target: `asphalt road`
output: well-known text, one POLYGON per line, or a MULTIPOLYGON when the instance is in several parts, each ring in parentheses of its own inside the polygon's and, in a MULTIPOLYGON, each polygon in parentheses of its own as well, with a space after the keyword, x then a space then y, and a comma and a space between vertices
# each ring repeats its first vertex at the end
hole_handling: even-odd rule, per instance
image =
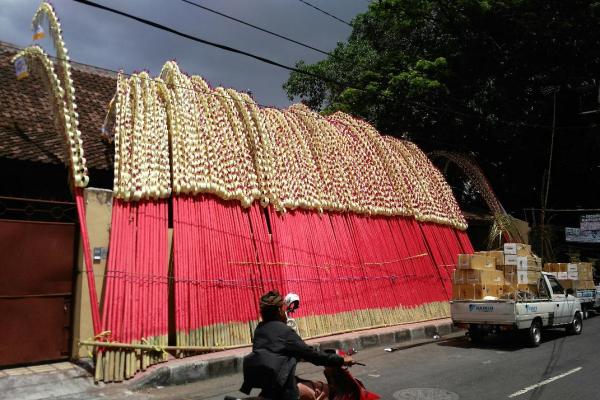
MULTIPOLYGON (((585 321, 582 336, 570 336, 562 329, 544 331, 542 344, 537 348, 529 348, 514 336, 488 337, 482 345, 474 345, 465 336, 449 339, 441 338, 438 342, 389 353, 380 348, 369 349, 357 354, 354 358, 365 363, 367 367, 357 366, 352 368, 353 374, 364 382, 368 389, 381 395, 383 399, 454 399, 555 399, 600 399, 600 316, 595 316, 585 321), (421 397, 416 396, 417 390, 425 388, 438 390, 420 390, 421 397), (541 382, 545 384, 534 387, 541 382)), ((226 395, 241 395, 237 390, 241 383, 241 375, 236 375, 182 386, 153 389, 139 394, 148 399, 160 400, 173 399, 213 400, 222 399, 226 395)), ((301 376, 312 379, 324 379, 320 368, 303 364, 298 371, 301 376)))

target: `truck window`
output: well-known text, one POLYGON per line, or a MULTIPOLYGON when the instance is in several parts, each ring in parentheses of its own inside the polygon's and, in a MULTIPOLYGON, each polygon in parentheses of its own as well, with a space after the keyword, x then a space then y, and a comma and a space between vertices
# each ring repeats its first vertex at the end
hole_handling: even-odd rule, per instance
POLYGON ((542 276, 542 278, 539 279, 538 286, 539 297, 542 298, 550 298, 548 288, 545 281, 542 276))
POLYGON ((554 294, 564 294, 564 289, 562 286, 554 276, 548 275, 550 276, 545 276, 547 277, 551 287, 554 294))

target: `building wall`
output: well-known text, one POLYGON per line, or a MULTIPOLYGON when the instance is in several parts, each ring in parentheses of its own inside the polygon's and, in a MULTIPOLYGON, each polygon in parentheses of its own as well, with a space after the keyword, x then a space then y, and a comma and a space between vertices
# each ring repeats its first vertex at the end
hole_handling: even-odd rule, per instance
MULTIPOLYGON (((106 268, 106 257, 108 250, 112 209, 112 191, 103 189, 87 188, 83 191, 86 207, 86 215, 90 244, 93 254, 93 268, 95 279, 97 296, 101 303, 104 279, 106 268), (100 258, 94 256, 97 249, 100 249, 100 258)), ((83 259, 83 249, 80 241, 75 281, 72 354, 72 358, 88 357, 88 349, 80 348, 78 342, 94 336, 92 323, 89 290, 85 266, 83 259)))

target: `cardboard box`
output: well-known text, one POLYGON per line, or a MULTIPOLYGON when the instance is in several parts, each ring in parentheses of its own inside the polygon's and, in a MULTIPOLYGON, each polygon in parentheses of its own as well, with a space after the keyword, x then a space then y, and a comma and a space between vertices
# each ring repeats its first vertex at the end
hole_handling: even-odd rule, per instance
POLYGON ((513 286, 517 284, 517 266, 503 266, 503 274, 505 281, 506 284, 513 285, 513 286))
POLYGON ((470 254, 459 254, 458 257, 458 261, 457 268, 460 269, 469 269, 470 267, 470 260, 472 255, 470 254))
POLYGON ((504 257, 505 263, 505 265, 512 265, 516 266, 518 263, 517 255, 506 255, 506 253, 504 257))
POLYGON ((570 288, 576 290, 577 286, 577 281, 571 280, 562 280, 564 281, 560 282, 562 287, 565 289, 569 289, 570 288))
POLYGON ((464 274, 461 272, 464 270, 456 270, 454 271, 453 272, 453 276, 452 280, 453 284, 460 284, 465 283, 464 280, 464 274))
POLYGON ((452 299, 455 300, 461 300, 460 293, 460 289, 461 285, 459 284, 453 283, 452 286, 452 299))
POLYGON ((525 292, 529 293, 537 297, 538 296, 537 285, 521 284, 519 285, 504 285, 503 288, 503 294, 506 295, 511 295, 518 291, 525 292))
POLYGON ((593 267, 591 263, 578 263, 578 265, 579 279, 588 281, 593 280, 593 267))
POLYGON ((495 269, 491 270, 467 269, 463 269, 459 270, 456 270, 453 278, 455 279, 452 281, 456 284, 496 284, 500 285, 504 283, 504 277, 502 272, 495 269))
POLYGON ((495 270, 496 263, 495 262, 495 258, 490 256, 478 254, 475 254, 471 257, 470 264, 471 269, 488 270, 495 270))
POLYGON ((484 286, 479 287, 479 285, 474 285, 476 286, 475 291, 475 295, 482 299, 487 296, 490 296, 498 298, 502 296, 504 292, 503 289, 503 284, 497 285, 499 284, 489 284, 484 286))
POLYGON ((568 272, 568 264, 566 263, 559 263, 555 264, 557 265, 558 272, 568 272))
POLYGON ((568 278, 568 273, 566 272, 560 271, 558 272, 557 272, 559 281, 560 280, 567 280, 568 278))
POLYGON ((517 256, 517 269, 523 271, 529 270, 532 271, 541 271, 542 267, 541 263, 537 257, 531 256, 526 257, 524 256, 517 256))
POLYGON ((458 269, 477 269, 484 270, 495 269, 495 258, 484 254, 475 254, 471 255, 467 254, 459 254, 458 265, 457 264, 458 269))
POLYGON ((581 285, 579 288, 582 289, 595 289, 595 284, 593 280, 587 280, 581 281, 581 280, 579 281, 581 285))
POLYGON ((504 255, 503 251, 478 251, 480 252, 476 252, 476 254, 487 255, 485 256, 491 257, 495 259, 495 264, 498 265, 504 265, 504 255))
POLYGON ((555 273, 559 271, 556 263, 545 263, 543 266, 543 271, 551 273, 549 272, 555 273))
POLYGON ((568 280, 579 280, 579 273, 577 272, 567 272, 567 276, 568 280))
POLYGON ((505 255, 511 255, 528 256, 532 254, 531 251, 531 246, 526 244, 516 243, 505 243, 504 246, 503 251, 505 255))
POLYGON ((551 272, 556 272, 558 279, 562 280, 569 279, 579 279, 580 281, 584 281, 593 280, 593 268, 591 263, 548 263, 544 265, 544 271, 551 272), (569 278, 569 273, 572 275, 569 278), (576 277, 575 273, 579 274, 576 277))
POLYGON ((570 288, 574 290, 578 290, 593 289, 595 288, 595 285, 593 281, 587 280, 566 280, 560 283, 566 289, 570 288))
POLYGON ((482 299, 487 296, 490 296, 498 298, 504 293, 503 286, 501 285, 491 285, 469 284, 454 284, 453 287, 453 299, 458 300, 475 300, 482 299))
POLYGON ((537 285, 541 275, 539 272, 531 271, 526 271, 518 270, 517 273, 517 284, 520 285, 528 285, 533 284, 537 285))
POLYGON ((519 284, 517 287, 518 290, 530 293, 533 295, 537 296, 538 294, 537 288, 537 284, 519 284))

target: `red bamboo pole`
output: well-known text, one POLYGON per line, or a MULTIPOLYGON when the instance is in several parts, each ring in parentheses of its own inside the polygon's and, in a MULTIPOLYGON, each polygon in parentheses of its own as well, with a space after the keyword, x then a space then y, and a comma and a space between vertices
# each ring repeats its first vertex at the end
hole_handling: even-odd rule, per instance
POLYGON ((84 261, 89 291, 92 320, 94 335, 100 334, 101 324, 99 306, 96 289, 95 278, 93 268, 92 257, 87 226, 86 212, 85 208, 82 188, 76 187, 74 191, 77 209, 84 256, 84 261))

